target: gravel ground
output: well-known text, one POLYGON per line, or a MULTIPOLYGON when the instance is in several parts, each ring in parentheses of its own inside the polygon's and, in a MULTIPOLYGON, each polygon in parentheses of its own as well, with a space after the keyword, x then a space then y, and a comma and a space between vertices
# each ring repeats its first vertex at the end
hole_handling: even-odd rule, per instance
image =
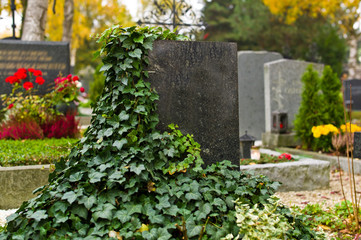
MULTIPOLYGON (((288 206, 296 205, 302 208, 306 206, 309 203, 314 204, 316 203, 323 204, 323 208, 326 209, 332 207, 337 203, 341 202, 344 198, 342 192, 340 183, 339 172, 330 172, 330 188, 325 190, 304 191, 279 192, 275 194, 281 199, 281 202, 288 206)), ((350 178, 348 174, 342 172, 342 176, 344 188, 343 187, 347 200, 351 200, 350 189, 350 178)), ((361 191, 361 175, 355 175, 357 193, 358 199, 360 199, 361 191)))

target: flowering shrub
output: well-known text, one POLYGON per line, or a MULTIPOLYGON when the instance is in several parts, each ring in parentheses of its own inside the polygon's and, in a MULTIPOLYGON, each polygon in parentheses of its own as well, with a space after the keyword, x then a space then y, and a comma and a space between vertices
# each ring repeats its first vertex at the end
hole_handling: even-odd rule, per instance
MULTIPOLYGON (((19 68, 15 74, 8 77, 4 80, 12 86, 12 92, 8 95, 2 95, 2 100, 5 107, 0 111, 3 118, 0 127, 0 139, 4 138, 21 139, 51 137, 74 137, 79 132, 77 123, 74 117, 65 116, 56 110, 55 106, 60 103, 68 103, 76 101, 79 91, 79 77, 70 75, 64 78, 60 76, 54 80, 53 88, 46 95, 40 96, 36 94, 39 86, 44 84, 45 80, 42 76, 42 71, 30 68, 29 69, 19 68)), ((80 91, 84 91, 82 88, 80 91)))
MULTIPOLYGON (((331 139, 331 143, 332 145, 335 149, 337 151, 343 152, 345 149, 347 136, 343 133, 352 133, 356 132, 361 131, 361 127, 355 124, 352 124, 349 122, 345 124, 342 124, 339 129, 335 126, 331 124, 315 126, 312 127, 312 132, 313 136, 315 139, 319 139, 326 138, 331 139)), ((353 142, 353 134, 351 134, 350 138, 351 142, 353 142)))

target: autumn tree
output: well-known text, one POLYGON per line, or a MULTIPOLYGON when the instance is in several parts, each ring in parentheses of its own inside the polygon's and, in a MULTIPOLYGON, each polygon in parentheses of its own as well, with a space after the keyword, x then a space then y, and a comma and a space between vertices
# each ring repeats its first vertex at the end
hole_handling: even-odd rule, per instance
POLYGON ((92 50, 96 50, 97 46, 95 45, 94 41, 90 41, 90 36, 100 33, 110 26, 118 24, 125 26, 132 25, 131 17, 124 5, 119 4, 117 0, 110 0, 106 1, 100 0, 85 0, 81 1, 67 0, 57 0, 55 8, 55 15, 50 8, 48 11, 48 18, 49 18, 46 30, 46 35, 50 41, 68 41, 71 33, 71 47, 72 63, 75 64, 78 51, 82 48, 84 48, 81 61, 83 61, 83 65, 91 64, 92 56, 92 50), (73 13, 69 5, 74 4, 73 13))
POLYGON ((300 59, 325 63, 331 65, 340 75, 342 68, 342 61, 345 55, 345 44, 344 40, 340 34, 338 28, 330 23, 327 18, 320 16, 316 18, 310 18, 306 16, 302 16, 297 19, 292 26, 287 24, 271 13, 267 6, 260 0, 211 0, 205 2, 205 6, 203 13, 207 27, 205 31, 206 40, 213 41, 228 41, 237 42, 238 50, 263 50, 280 52, 286 58, 300 59))
POLYGON ((325 16, 331 19, 335 23, 339 25, 343 32, 347 36, 348 44, 350 49, 349 53, 348 68, 350 78, 361 77, 361 76, 357 76, 356 72, 357 68, 361 69, 357 64, 357 42, 360 37, 360 31, 354 28, 355 25, 360 18, 360 14, 359 9, 361 0, 317 0, 319 1, 309 0, 298 1, 290 0, 263 0, 266 6, 268 6, 271 12, 279 17, 285 24, 293 25, 301 16, 306 15, 315 18, 321 16, 325 16))

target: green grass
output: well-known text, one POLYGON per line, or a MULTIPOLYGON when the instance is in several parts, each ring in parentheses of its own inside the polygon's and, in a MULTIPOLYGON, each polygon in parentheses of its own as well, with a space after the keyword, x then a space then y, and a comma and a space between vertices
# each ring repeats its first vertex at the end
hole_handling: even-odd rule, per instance
POLYGON ((70 152, 71 148, 75 145, 78 139, 62 138, 64 139, 54 139, 20 140, 0 140, 0 166, 4 167, 9 166, 30 165, 47 164, 54 163, 62 157, 66 157, 70 152))

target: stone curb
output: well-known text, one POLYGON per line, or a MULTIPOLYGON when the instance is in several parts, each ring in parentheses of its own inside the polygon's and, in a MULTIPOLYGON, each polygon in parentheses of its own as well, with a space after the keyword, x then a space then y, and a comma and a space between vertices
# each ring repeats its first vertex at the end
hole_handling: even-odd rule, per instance
POLYGON ((30 199, 36 196, 32 192, 36 189, 48 183, 48 178, 50 169, 50 165, 31 165, 27 166, 5 167, 0 167, 0 209, 6 209, 19 208, 22 202, 30 199))
MULTIPOLYGON (((311 191, 321 189, 325 189, 329 188, 330 167, 330 163, 326 161, 317 160, 309 158, 302 158, 297 161, 272 164, 264 164, 246 165, 240 166, 240 170, 252 172, 257 175, 264 175, 274 181, 282 183, 278 190, 283 192, 290 191, 311 191)), ((260 152, 277 156, 281 153, 266 149, 260 149, 260 152)))
MULTIPOLYGON (((284 152, 297 155, 310 157, 314 159, 317 159, 326 161, 330 162, 331 167, 338 167, 338 160, 337 156, 330 156, 325 154, 308 151, 304 150, 289 148, 283 147, 279 147, 281 148, 276 148, 284 152)), ((354 159, 353 161, 354 169, 354 173, 357 174, 361 175, 361 160, 359 159, 354 159)), ((348 172, 348 162, 347 157, 339 157, 340 162, 340 166, 342 170, 348 172)))

